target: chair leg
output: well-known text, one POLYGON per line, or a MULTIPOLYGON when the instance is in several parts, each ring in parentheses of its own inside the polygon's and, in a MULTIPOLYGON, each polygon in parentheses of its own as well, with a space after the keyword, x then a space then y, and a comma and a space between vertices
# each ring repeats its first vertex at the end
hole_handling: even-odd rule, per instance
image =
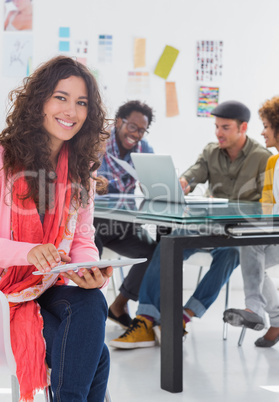
POLYGON ((112 402, 108 389, 106 391, 105 398, 104 402, 112 402))
POLYGON ((44 392, 45 402, 53 402, 53 398, 52 393, 51 386, 47 387, 44 390, 44 392))
MULTIPOLYGON (((225 309, 226 311, 228 307, 229 297, 229 289, 230 283, 228 279, 228 282, 226 284, 225 303, 225 309)), ((228 327, 228 323, 224 323, 223 326, 223 340, 227 340, 228 327)))
POLYGON ((12 375, 11 378, 12 397, 12 402, 18 402, 19 400, 20 395, 19 390, 19 384, 16 376, 12 375))
POLYGON ((245 336, 246 330, 247 328, 243 326, 242 329, 238 342, 238 346, 242 346, 243 341, 245 336))

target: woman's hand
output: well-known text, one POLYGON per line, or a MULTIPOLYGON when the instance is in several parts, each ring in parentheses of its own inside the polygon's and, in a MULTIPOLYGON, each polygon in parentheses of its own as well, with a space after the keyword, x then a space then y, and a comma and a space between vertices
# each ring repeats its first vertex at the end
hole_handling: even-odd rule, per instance
POLYGON ((61 253, 59 253, 54 245, 50 243, 42 245, 38 245, 31 249, 27 255, 27 259, 30 264, 35 266, 39 271, 44 273, 49 271, 53 268, 57 266, 61 261, 68 263, 72 260, 70 257, 61 253))
POLYGON ((65 272, 61 274, 66 278, 71 280, 80 287, 86 289, 90 289, 101 288, 105 283, 113 274, 113 269, 110 265, 102 270, 93 266, 91 270, 83 268, 79 270, 79 273, 82 273, 82 276, 78 275, 78 273, 71 271, 65 272))

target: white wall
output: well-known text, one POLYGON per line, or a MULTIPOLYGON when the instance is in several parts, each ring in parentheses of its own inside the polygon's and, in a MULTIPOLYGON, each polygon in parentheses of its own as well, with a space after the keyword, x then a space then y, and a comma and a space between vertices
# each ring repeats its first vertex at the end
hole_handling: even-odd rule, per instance
MULTIPOLYGON (((223 69, 223 78, 220 84, 220 102, 231 99, 242 101, 250 107, 252 114, 248 134, 263 143, 260 136, 261 126, 257 111, 263 101, 279 93, 279 27, 278 20, 279 4, 278 0, 171 0, 33 0, 34 8, 34 25, 33 34, 34 40, 33 67, 58 53, 58 29, 62 26, 71 26, 71 39, 89 39, 88 65, 92 68, 100 70, 100 83, 109 115, 112 119, 117 107, 127 100, 126 88, 127 72, 133 70, 133 42, 135 37, 145 37, 147 42, 147 65, 144 71, 150 72, 150 94, 143 99, 155 109, 156 121, 151 125, 149 140, 157 153, 167 153, 173 156, 174 162, 180 173, 195 161, 204 144, 214 140, 214 119, 196 117, 198 85, 195 79, 196 40, 222 40, 224 44, 223 69), (169 76, 167 81, 175 81, 177 88, 180 116, 169 118, 165 118, 165 81, 152 73, 166 44, 178 49, 180 53, 169 76), (113 34, 113 63, 105 65, 98 63, 98 34, 113 34)), ((19 83, 19 79, 3 76, 2 62, 0 68, 0 128, 4 127, 5 106, 8 92, 19 83)), ((3 61, 3 45, 6 33, 0 30, 0 52, 3 61)), ((0 6, 0 26, 3 26, 3 7, 0 6)))

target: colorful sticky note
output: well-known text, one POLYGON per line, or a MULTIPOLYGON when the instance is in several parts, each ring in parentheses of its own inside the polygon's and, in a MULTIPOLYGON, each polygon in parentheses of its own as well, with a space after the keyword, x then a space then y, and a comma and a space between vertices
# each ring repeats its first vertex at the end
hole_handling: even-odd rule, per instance
POLYGON ((175 116, 179 114, 177 96, 176 87, 175 82, 166 82, 166 115, 167 117, 171 117, 175 116))
POLYGON ((77 61, 86 66, 87 66, 87 58, 81 57, 77 57, 77 61))
POLYGON ((59 51, 70 51, 70 42, 68 41, 59 41, 59 51))
POLYGON ((70 28, 68 27, 60 27, 59 30, 59 37, 64 38, 69 38, 70 36, 70 28))
POLYGON ((145 67, 146 63, 145 59, 146 47, 146 39, 144 38, 136 38, 134 41, 134 68, 136 68, 145 67))
POLYGON ((158 62, 154 72, 157 75, 165 79, 167 79, 168 76, 179 53, 179 50, 178 50, 173 47, 167 45, 164 50, 158 62))

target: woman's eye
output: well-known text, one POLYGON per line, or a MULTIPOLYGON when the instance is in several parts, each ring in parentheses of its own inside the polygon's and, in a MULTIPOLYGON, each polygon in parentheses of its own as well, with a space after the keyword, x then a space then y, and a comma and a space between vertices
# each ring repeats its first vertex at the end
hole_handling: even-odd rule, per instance
POLYGON ((87 102, 83 101, 79 101, 78 104, 82 106, 87 106, 87 102))
POLYGON ((55 98, 61 100, 65 100, 65 97, 61 96, 57 96, 59 95, 55 96, 55 98))

